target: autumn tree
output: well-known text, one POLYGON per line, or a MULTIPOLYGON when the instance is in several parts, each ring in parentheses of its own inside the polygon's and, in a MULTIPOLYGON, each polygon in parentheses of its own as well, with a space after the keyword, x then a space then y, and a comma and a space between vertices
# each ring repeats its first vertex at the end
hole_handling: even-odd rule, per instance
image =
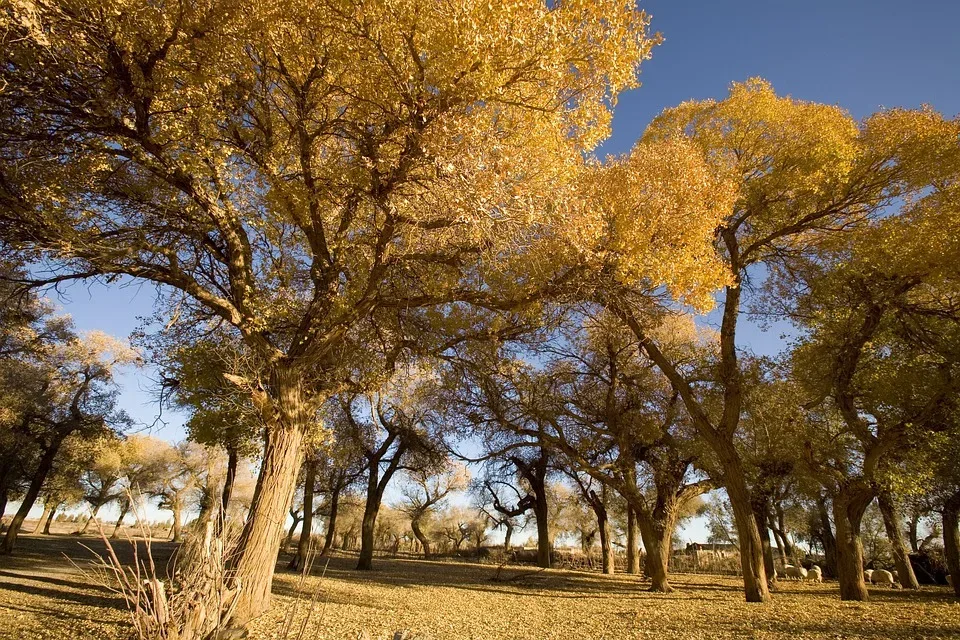
POLYGON ((736 181, 736 202, 716 227, 715 244, 732 278, 724 289, 720 334, 720 355, 713 383, 722 403, 713 414, 698 398, 697 383, 663 352, 643 321, 642 309, 614 289, 599 300, 629 325, 645 351, 676 387, 699 434, 715 452, 734 511, 739 536, 746 599, 758 602, 768 599, 760 536, 754 516, 752 496, 736 446, 742 412, 744 385, 737 335, 747 280, 785 263, 785 257, 814 253, 820 240, 869 218, 882 216, 890 206, 919 195, 934 186, 958 154, 956 124, 928 109, 918 111, 896 110, 880 112, 859 123, 840 108, 777 96, 768 83, 756 79, 733 85, 726 99, 687 102, 658 116, 644 134, 643 142, 684 139, 699 147, 718 170, 736 181))
POLYGON ((429 539, 424 530, 424 526, 434 512, 444 507, 444 501, 451 492, 461 491, 467 487, 469 477, 465 468, 461 466, 455 466, 444 460, 441 467, 433 469, 427 466, 421 466, 408 472, 405 486, 401 489, 405 499, 397 508, 408 515, 412 531, 422 547, 424 558, 428 559, 432 556, 429 539))
MULTIPOLYGON (((229 0, 199 5, 122 3, 105 12, 99 2, 19 4, 4 14, 0 150, 3 234, 15 246, 58 261, 58 279, 117 273, 160 283, 195 316, 215 317, 234 326, 261 366, 249 387, 270 433, 259 489, 234 567, 243 589, 235 616, 243 622, 268 606, 271 569, 282 535, 279 525, 299 466, 300 444, 316 409, 335 390, 363 346, 352 341, 356 329, 383 311, 487 300, 492 289, 478 285, 497 261, 480 258, 511 255, 545 221, 543 201, 568 186, 583 155, 608 133, 611 107, 619 91, 635 86, 637 69, 657 40, 647 36, 647 16, 623 2, 486 4, 417 2, 334 5, 302 1, 255 8, 229 0)), ((534 277, 510 286, 528 299, 543 272, 531 271, 534 277)))

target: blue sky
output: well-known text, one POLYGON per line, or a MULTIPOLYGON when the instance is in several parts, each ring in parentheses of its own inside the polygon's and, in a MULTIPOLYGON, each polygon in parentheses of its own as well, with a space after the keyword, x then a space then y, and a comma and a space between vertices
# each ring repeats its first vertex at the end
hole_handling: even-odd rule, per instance
MULTIPOLYGON (((613 135, 600 149, 601 154, 627 152, 653 117, 665 109, 688 99, 722 98, 731 82, 758 76, 768 79, 779 93, 806 100, 838 104, 860 119, 883 107, 917 107, 925 103, 952 117, 960 112, 960 1, 914 0, 910 2, 851 0, 764 1, 650 0, 639 4, 653 16, 652 27, 666 38, 641 69, 642 87, 621 97, 613 120, 613 135)), ((72 286, 61 305, 81 329, 100 329, 119 336, 126 336, 138 325, 137 316, 149 315, 156 290, 151 286, 72 286)), ((143 373, 129 372, 120 377, 123 388, 122 405, 140 422, 152 423, 157 411, 143 373)), ((741 333, 740 344, 761 354, 780 351, 782 326, 764 332, 747 325, 741 333)), ((174 415, 156 435, 172 439, 182 438, 181 419, 174 415)))

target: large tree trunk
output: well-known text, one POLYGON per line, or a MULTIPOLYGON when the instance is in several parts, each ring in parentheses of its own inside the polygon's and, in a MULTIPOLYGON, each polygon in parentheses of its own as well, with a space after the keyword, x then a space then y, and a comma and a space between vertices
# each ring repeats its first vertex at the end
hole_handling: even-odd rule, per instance
POLYGON ((17 537, 24 521, 32 508, 52 467, 61 442, 58 440, 51 443, 42 456, 30 484, 18 510, 10 524, 5 536, 2 548, 0 553, 9 554, 14 550, 17 537))
POLYGON ((879 508, 881 512, 887 536, 891 544, 894 561, 900 584, 906 589, 918 590, 920 586, 909 558, 909 552, 906 546, 900 524, 900 520, 895 499, 889 492, 881 491, 877 496, 879 508))
POLYGON ((320 555, 323 556, 327 555, 332 547, 335 538, 337 518, 339 505, 339 498, 342 488, 338 483, 332 491, 330 499, 330 508, 325 536, 324 544, 320 555))
POLYGON ((551 564, 551 544, 549 536, 548 507, 545 491, 536 491, 536 502, 534 506, 534 511, 536 520, 538 541, 537 542, 537 566, 543 568, 550 568, 551 564))
POLYGON ((421 529, 420 525, 421 517, 422 516, 418 515, 411 519, 411 528, 416 538, 420 542, 423 552, 424 558, 428 560, 431 556, 431 551, 429 541, 428 539, 421 529))
POLYGON ((960 490, 951 496, 946 502, 942 514, 942 519, 944 551, 947 568, 952 580, 955 593, 960 598, 960 490))
POLYGON ((636 513, 645 552, 645 573, 652 582, 649 592, 668 593, 674 591, 669 582, 669 558, 671 547, 672 530, 666 531, 661 527, 657 527, 653 520, 640 512, 636 513))
POLYGON ((116 522, 114 530, 111 535, 111 538, 117 538, 124 519, 128 512, 130 508, 130 498, 125 498, 122 503, 120 514, 116 522))
POLYGON ((640 557, 637 546, 637 533, 636 518, 634 510, 628 504, 627 509, 626 572, 635 575, 640 573, 640 557))
POLYGON ((841 600, 866 601, 869 597, 863 574, 863 548, 860 534, 860 530, 863 514, 872 499, 872 495, 865 491, 860 491, 847 494, 841 494, 834 497, 833 504, 837 548, 838 576, 841 600))
POLYGON ((293 495, 301 460, 304 433, 311 416, 303 397, 299 379, 293 371, 275 370, 271 375, 272 402, 265 407, 264 418, 269 426, 261 468, 251 507, 239 540, 237 553, 231 567, 241 588, 234 613, 235 622, 242 625, 269 608, 272 582, 283 533, 285 515, 293 495))
POLYGON ((315 457, 311 456, 306 465, 305 473, 303 503, 303 518, 300 537, 296 553, 289 563, 289 569, 296 570, 306 565, 312 539, 313 519, 313 502, 317 464, 315 457))
POLYGON ((739 457, 731 441, 723 437, 717 437, 714 448, 722 465, 726 489, 733 511, 740 549, 741 567, 743 575, 746 602, 765 602, 769 600, 769 592, 764 563, 764 555, 761 537, 754 514, 751 495, 739 457))
POLYGON ((373 559, 375 544, 375 526, 380 506, 380 498, 375 489, 372 495, 368 494, 361 527, 361 548, 358 560, 357 569, 369 571, 373 569, 373 559))

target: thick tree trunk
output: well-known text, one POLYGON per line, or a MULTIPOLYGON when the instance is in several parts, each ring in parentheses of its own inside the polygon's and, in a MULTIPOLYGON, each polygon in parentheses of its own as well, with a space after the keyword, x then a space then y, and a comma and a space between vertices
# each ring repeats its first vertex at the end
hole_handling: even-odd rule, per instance
POLYGON ((45 521, 43 527, 42 533, 45 535, 50 535, 50 529, 51 525, 54 520, 56 512, 60 505, 58 504, 53 506, 50 510, 50 512, 45 521))
POLYGON ((335 537, 341 487, 337 484, 331 494, 330 503, 330 510, 327 523, 324 544, 320 555, 323 556, 327 555, 332 547, 335 537))
POLYGON ((420 528, 420 515, 411 519, 411 528, 416 538, 420 542, 425 560, 431 558, 431 551, 428 539, 420 528))
POLYGON ((746 602, 765 602, 769 600, 769 592, 764 563, 764 555, 761 537, 754 515, 751 495, 740 460, 732 442, 721 437, 715 439, 715 449, 722 466, 726 489, 733 511, 740 549, 741 567, 743 575, 746 602))
POLYGON ((0 553, 9 554, 14 550, 17 537, 24 521, 32 508, 53 465, 54 460, 60 445, 60 441, 54 441, 44 452, 21 504, 6 533, 0 553))
POLYGON ((130 507, 130 502, 129 498, 123 500, 121 508, 120 514, 116 522, 114 530, 111 535, 111 538, 117 538, 124 519, 128 512, 130 507))
POLYGON ((640 573, 640 557, 637 546, 637 529, 635 511, 628 505, 627 510, 626 572, 635 575, 640 573))
POLYGON ((951 496, 946 502, 942 514, 942 519, 944 551, 947 568, 952 580, 955 593, 960 598, 960 490, 951 496))
POLYGON ((182 506, 178 503, 172 508, 173 520, 173 524, 172 528, 173 532, 172 541, 178 543, 182 541, 182 506))
POLYGON ((551 545, 549 536, 548 507, 545 497, 545 492, 537 492, 537 497, 534 509, 537 527, 538 543, 537 541, 537 567, 546 568, 551 568, 551 545))
POLYGON ((649 592, 670 593, 673 589, 669 582, 669 560, 672 532, 658 531, 653 522, 638 513, 637 515, 645 552, 645 573, 652 583, 649 592), (668 536, 667 540, 663 541, 664 535, 668 536))
POLYGON ((890 542, 899 581, 904 589, 918 590, 920 586, 909 558, 909 552, 906 546, 900 524, 900 520, 895 499, 890 493, 883 491, 877 495, 879 508, 881 512, 887 536, 890 542))
POLYGON ((294 372, 276 369, 271 377, 272 400, 264 418, 269 421, 268 438, 265 444, 262 464, 249 514, 246 520, 239 540, 237 553, 231 567, 241 588, 234 614, 234 621, 241 626, 269 608, 272 581, 283 533, 283 521, 294 491, 301 460, 304 432, 311 416, 304 401, 299 380, 294 372))
POLYGON ((863 514, 873 497, 864 491, 850 495, 834 496, 833 505, 837 547, 838 575, 841 600, 865 601, 869 598, 863 575, 863 550, 860 531, 863 514))
POLYGON ((312 455, 306 464, 304 485, 303 506, 303 518, 300 537, 296 553, 289 563, 289 569, 296 570, 306 565, 312 540, 313 518, 313 501, 316 479, 317 461, 312 455))

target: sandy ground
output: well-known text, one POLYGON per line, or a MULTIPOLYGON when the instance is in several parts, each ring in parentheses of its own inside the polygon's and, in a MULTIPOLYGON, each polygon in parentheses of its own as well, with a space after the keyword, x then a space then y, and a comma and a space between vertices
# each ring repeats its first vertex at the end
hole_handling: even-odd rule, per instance
MULTIPOLYGON (((508 638, 753 638, 757 639, 836 638, 960 638, 960 605, 945 587, 928 587, 917 593, 875 588, 869 603, 840 603, 836 584, 783 583, 772 604, 763 606, 745 604, 737 579, 714 576, 675 575, 676 592, 669 594, 644 593, 644 584, 633 576, 554 570, 531 572, 530 568, 505 567, 497 577, 497 567, 469 563, 378 558, 375 571, 362 573, 353 570, 354 557, 340 556, 314 567, 314 574, 305 579, 285 571, 282 557, 275 582, 273 608, 252 624, 253 640, 289 638, 331 639, 392 638, 395 631, 409 630, 422 640, 508 638)), ((102 544, 91 537, 26 535, 14 557, 0 557, 0 639, 125 639, 131 634, 123 602, 105 588, 94 586, 84 568, 92 553, 80 544, 102 551, 102 544)), ((172 553, 175 545, 156 541, 153 552, 162 560, 172 553)), ((131 561, 128 543, 116 547, 131 561)))

